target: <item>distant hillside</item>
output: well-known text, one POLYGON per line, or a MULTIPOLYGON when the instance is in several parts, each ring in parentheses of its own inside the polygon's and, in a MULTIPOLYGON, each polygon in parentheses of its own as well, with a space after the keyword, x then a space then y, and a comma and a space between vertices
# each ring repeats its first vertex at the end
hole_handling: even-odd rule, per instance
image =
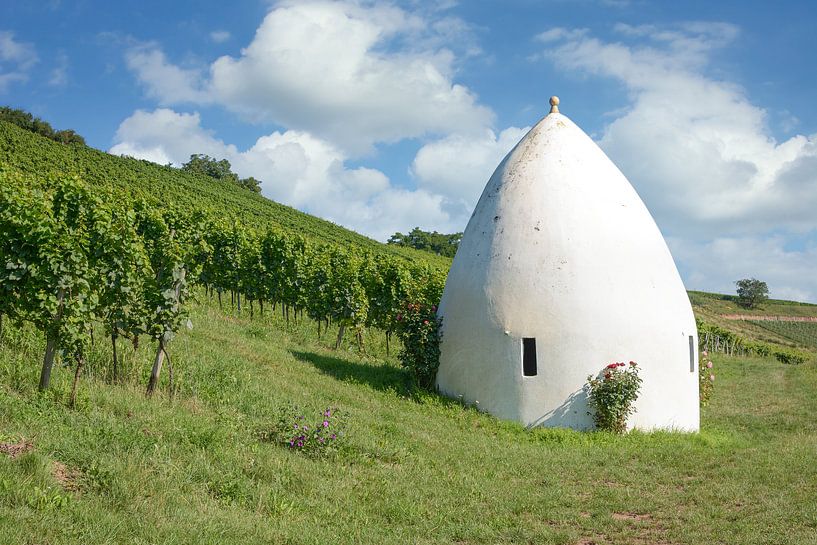
POLYGON ((142 198, 159 205, 170 203, 208 211, 212 216, 222 218, 235 218, 248 225, 261 229, 271 226, 321 242, 351 246, 379 253, 397 254, 411 261, 424 261, 436 267, 448 269, 451 259, 404 247, 384 244, 322 219, 315 217, 230 184, 217 181, 207 176, 153 163, 148 161, 116 156, 85 146, 65 146, 0 120, 0 163, 44 179, 53 174, 76 174, 89 184, 107 187, 122 193, 123 198, 142 198))
POLYGON ((771 299, 756 308, 747 309, 737 304, 737 296, 694 291, 689 291, 689 295, 696 318, 733 332, 747 339, 772 343, 794 348, 817 351, 817 322, 808 319, 817 320, 817 304, 771 299), (776 320, 792 316, 793 320, 776 320), (753 317, 767 318, 763 320, 752 320, 753 317))

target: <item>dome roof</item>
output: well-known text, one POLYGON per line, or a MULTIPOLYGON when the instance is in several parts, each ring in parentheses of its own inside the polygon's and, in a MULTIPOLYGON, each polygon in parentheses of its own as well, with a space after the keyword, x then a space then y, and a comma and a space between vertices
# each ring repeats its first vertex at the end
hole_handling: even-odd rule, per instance
POLYGON ((596 374, 607 362, 636 360, 641 366, 644 383, 633 422, 636 426, 690 429, 698 428, 697 375, 694 371, 697 346, 695 324, 688 297, 664 239, 647 209, 627 179, 597 145, 567 117, 558 112, 558 98, 549 114, 534 126, 499 165, 483 191, 465 231, 449 274, 440 309, 443 325, 442 353, 437 386, 444 392, 465 399, 498 416, 532 424, 586 427, 590 425, 582 388, 588 374, 596 374), (537 376, 525 376, 522 371, 520 340, 535 337, 537 376))

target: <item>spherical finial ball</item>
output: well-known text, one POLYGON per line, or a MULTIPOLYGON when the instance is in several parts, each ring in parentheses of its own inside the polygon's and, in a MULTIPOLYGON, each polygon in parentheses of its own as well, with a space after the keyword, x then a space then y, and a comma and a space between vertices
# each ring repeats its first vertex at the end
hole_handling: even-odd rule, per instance
POLYGON ((553 96, 550 98, 550 102, 551 108, 550 113, 559 113, 559 110, 558 106, 560 102, 559 98, 557 96, 553 96))

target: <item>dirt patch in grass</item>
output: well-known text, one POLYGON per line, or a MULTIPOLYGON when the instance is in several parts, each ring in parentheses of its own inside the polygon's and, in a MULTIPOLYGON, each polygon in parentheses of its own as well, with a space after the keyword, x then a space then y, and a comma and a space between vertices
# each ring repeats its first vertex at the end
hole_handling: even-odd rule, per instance
POLYGON ((651 515, 647 514, 640 514, 628 512, 623 512, 619 513, 617 512, 612 514, 612 518, 615 520, 640 521, 651 520, 651 515))
POLYGON ((631 540, 632 544, 643 545, 673 545, 666 537, 667 528, 656 522, 650 514, 630 512, 615 512, 610 515, 612 519, 618 521, 625 521, 633 524, 638 535, 631 540), (641 523, 636 526, 637 523, 641 523))
POLYGON ((591 537, 581 537, 576 543, 576 545, 604 545, 609 543, 605 535, 595 535, 591 537))
POLYGON ((80 487, 80 480, 82 476, 81 472, 78 469, 69 467, 63 463, 55 460, 52 464, 52 474, 63 489, 74 492, 79 491, 80 487))
POLYGON ((0 453, 7 455, 13 459, 21 455, 33 450, 34 446, 32 441, 24 438, 15 443, 0 443, 0 453))

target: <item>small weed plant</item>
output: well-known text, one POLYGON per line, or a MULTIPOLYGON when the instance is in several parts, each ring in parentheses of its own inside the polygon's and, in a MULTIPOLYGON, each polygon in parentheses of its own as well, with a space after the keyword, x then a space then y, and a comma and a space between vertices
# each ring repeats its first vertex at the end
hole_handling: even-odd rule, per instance
POLYGON ((634 404, 638 396, 642 380, 638 374, 639 370, 636 362, 630 361, 628 366, 622 362, 608 364, 597 377, 588 376, 588 382, 585 386, 588 396, 588 403, 597 429, 621 434, 627 431, 627 419, 635 411, 634 404))
POLYGON ((432 390, 440 360, 441 319, 436 316, 437 306, 417 303, 408 303, 396 317, 398 324, 398 334, 404 346, 398 356, 403 367, 409 370, 418 386, 424 389, 432 390))
POLYGON ((715 378, 712 361, 709 358, 708 351, 704 350, 701 354, 699 365, 699 397, 701 406, 706 406, 714 390, 714 384, 715 378))
POLYGON ((262 431, 260 435, 262 440, 279 444, 289 449, 313 455, 323 455, 328 454, 336 450, 345 436, 344 420, 336 408, 326 408, 316 417, 308 417, 293 407, 281 411, 277 423, 270 429, 262 431))

